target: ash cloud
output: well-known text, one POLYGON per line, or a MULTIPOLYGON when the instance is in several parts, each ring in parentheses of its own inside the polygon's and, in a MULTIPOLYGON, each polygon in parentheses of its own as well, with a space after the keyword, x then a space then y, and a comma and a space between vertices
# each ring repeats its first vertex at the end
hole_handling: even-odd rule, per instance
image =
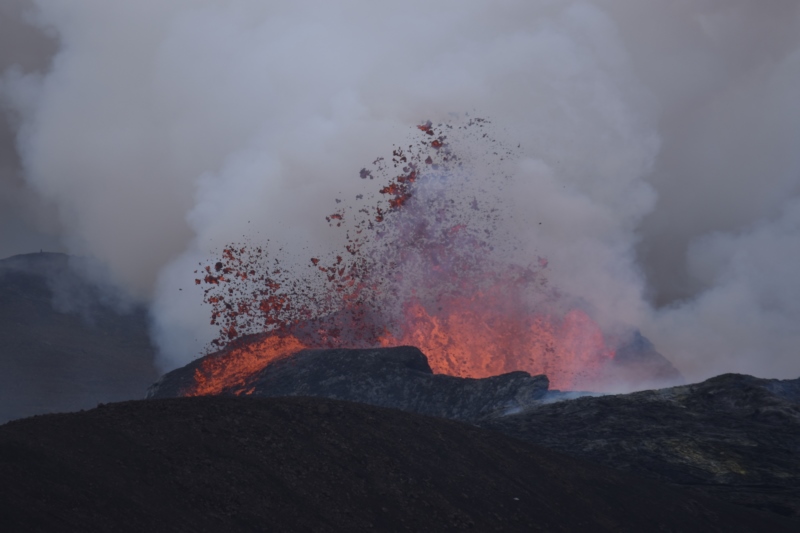
POLYGON ((191 271, 214 249, 243 238, 271 241, 291 261, 307 260, 309 249, 332 249, 342 237, 320 222, 338 199, 364 192, 358 169, 406 141, 416 123, 468 112, 491 118, 507 145, 520 145, 518 160, 503 162, 514 179, 506 194, 509 224, 524 245, 519 256, 547 256, 552 283, 584 300, 604 326, 623 323, 638 327, 691 381, 729 370, 771 377, 795 377, 800 371, 796 325, 800 320, 798 197, 800 192, 800 107, 800 8, 794 0, 664 1, 510 1, 408 2, 390 6, 364 2, 146 1, 127 3, 39 1, 27 4, 34 24, 59 42, 49 67, 3 67, 0 100, 12 112, 24 183, 16 184, 39 205, 55 205, 62 242, 73 253, 95 257, 108 266, 116 282, 150 301, 164 369, 186 363, 212 335, 191 271))

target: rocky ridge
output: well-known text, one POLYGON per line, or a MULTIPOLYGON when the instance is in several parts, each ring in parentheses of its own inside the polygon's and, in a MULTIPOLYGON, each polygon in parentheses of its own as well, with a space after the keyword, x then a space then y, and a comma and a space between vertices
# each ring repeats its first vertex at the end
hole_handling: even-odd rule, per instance
MULTIPOLYGON (((269 397, 292 396, 310 396, 352 401, 456 420, 473 421, 518 410, 541 401, 548 392, 547 376, 531 376, 525 372, 514 372, 483 379, 462 378, 433 374, 425 355, 415 347, 404 346, 392 348, 349 350, 303 350, 287 358, 275 361, 248 379, 247 386, 253 396, 269 397)), ((195 363, 167 374, 148 391, 148 398, 163 398, 179 396, 193 383, 195 363)))

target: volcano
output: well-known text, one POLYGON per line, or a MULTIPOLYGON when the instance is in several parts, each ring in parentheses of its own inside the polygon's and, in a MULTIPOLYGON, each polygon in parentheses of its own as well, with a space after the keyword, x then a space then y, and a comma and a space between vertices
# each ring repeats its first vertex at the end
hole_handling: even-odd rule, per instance
POLYGON ((379 185, 352 201, 336 199, 338 208, 324 219, 334 231, 341 231, 342 249, 306 258, 305 262, 273 252, 267 244, 231 243, 194 272, 218 332, 207 352, 216 353, 197 368, 195 388, 186 394, 214 394, 246 380, 273 361, 304 349, 368 349, 411 345, 423 350, 434 373, 464 378, 486 378, 517 371, 546 376, 554 389, 608 391, 682 382, 679 372, 634 328, 602 316, 580 297, 566 293, 549 282, 550 261, 525 249, 504 213, 503 194, 510 178, 503 172, 503 158, 514 154, 491 137, 487 119, 471 118, 459 124, 421 123, 407 148, 395 146, 390 160, 380 157, 359 172, 360 179, 379 185), (497 158, 485 167, 488 146, 497 158))
MULTIPOLYGON (((148 390, 148 398, 159 398, 206 395, 317 396, 354 401, 431 415, 463 420, 476 420, 488 415, 520 410, 538 403, 575 395, 568 391, 550 390, 548 376, 517 371, 481 378, 458 377, 434 372, 428 357, 415 347, 405 346, 390 348, 356 349, 306 349, 294 340, 281 339, 268 335, 246 337, 237 345, 206 356, 165 375, 148 390)), ((662 373, 669 378, 674 376, 672 366, 641 335, 637 334, 620 351, 626 359, 619 371, 640 372, 644 369, 650 376, 662 373)))
MULTIPOLYGON (((245 382, 234 382, 217 393, 225 395, 249 395, 263 397, 298 396, 311 396, 353 401, 445 418, 470 421, 512 410, 519 410, 542 400, 549 393, 547 376, 531 376, 524 372, 515 372, 482 379, 461 378, 433 373, 424 354, 414 347, 391 348, 352 350, 304 350, 273 362, 258 372, 244 376, 245 382)), ((195 372, 205 364, 201 362, 167 374, 149 390, 148 398, 164 398, 195 394, 195 372)))

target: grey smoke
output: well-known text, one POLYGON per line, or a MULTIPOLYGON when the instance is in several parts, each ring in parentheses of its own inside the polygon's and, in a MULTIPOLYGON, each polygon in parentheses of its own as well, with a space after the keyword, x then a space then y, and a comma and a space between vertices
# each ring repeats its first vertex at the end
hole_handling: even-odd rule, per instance
MULTIPOLYGON (((36 206, 3 217, 18 221, 46 204, 57 207, 56 227, 70 252, 96 257, 109 268, 117 283, 150 300, 164 369, 194 358, 210 334, 191 271, 216 247, 246 237, 282 243, 286 256, 301 258, 341 237, 319 223, 336 198, 362 193, 358 170, 406 139, 416 122, 468 111, 490 117, 508 144, 520 144, 521 157, 506 169, 514 178, 507 202, 527 254, 548 256, 553 283, 589 302, 602 324, 625 323, 636 326, 692 380, 725 371, 742 371, 766 377, 796 377, 800 372, 800 281, 800 105, 800 6, 795 0, 728 0, 462 1, 383 3, 356 2, 146 1, 124 3, 39 1, 30 4, 28 19, 58 42, 58 51, 48 61, 11 67, 4 58, 0 100, 11 112, 25 182, 14 189, 13 198, 32 198, 36 206)), ((4 202, 10 178, 2 177, 4 202)))
MULTIPOLYGON (((60 246, 57 236, 59 228, 54 206, 42 201, 41 197, 26 185, 20 159, 16 149, 15 133, 20 117, 5 113, 9 111, 0 98, 0 258, 41 249, 58 250, 60 246)), ((25 22, 25 13, 31 6, 29 0, 4 0, 0 5, 0 73, 12 68, 19 72, 32 73, 46 68, 56 48, 56 43, 52 38, 25 22)))

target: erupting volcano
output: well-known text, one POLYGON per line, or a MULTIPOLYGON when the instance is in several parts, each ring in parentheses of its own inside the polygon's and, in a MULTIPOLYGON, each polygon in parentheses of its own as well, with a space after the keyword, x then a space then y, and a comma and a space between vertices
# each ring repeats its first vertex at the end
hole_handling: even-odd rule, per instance
POLYGON ((195 373, 195 387, 188 395, 211 394, 230 389, 248 393, 248 377, 275 360, 306 348, 358 348, 415 345, 427 355, 433 372, 456 376, 480 378, 517 370, 547 375, 554 389, 607 390, 613 379, 613 366, 619 341, 604 332, 578 298, 563 293, 547 282, 548 260, 535 254, 520 262, 518 241, 502 222, 505 215, 500 194, 507 181, 500 163, 515 154, 488 134, 488 120, 472 118, 460 124, 420 124, 411 144, 393 149, 391 160, 379 158, 358 174, 368 185, 377 180, 377 192, 357 195, 352 203, 337 198, 338 210, 324 218, 330 226, 345 232, 343 249, 338 253, 309 257, 306 269, 287 268, 280 252, 275 256, 264 246, 237 244, 226 247, 217 261, 201 267, 196 284, 204 287, 204 301, 212 307, 211 323, 220 329, 210 348, 221 349, 219 354, 206 358, 195 373), (483 162, 487 155, 497 164, 486 167, 476 164, 478 151, 483 162))

